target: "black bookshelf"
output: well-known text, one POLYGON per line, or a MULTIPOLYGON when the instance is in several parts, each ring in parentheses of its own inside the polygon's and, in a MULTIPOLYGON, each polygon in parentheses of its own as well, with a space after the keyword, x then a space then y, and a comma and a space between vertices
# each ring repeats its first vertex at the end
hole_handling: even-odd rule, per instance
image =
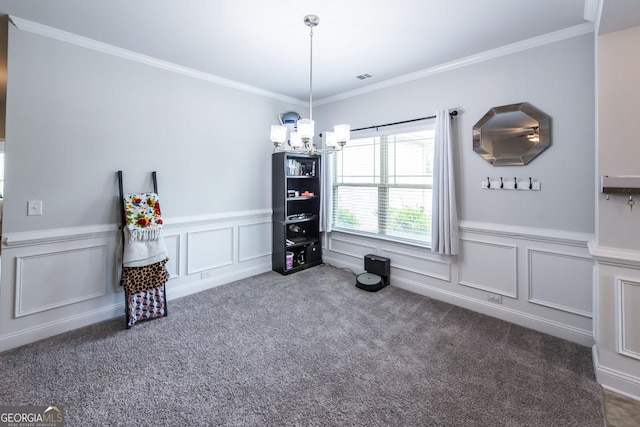
POLYGON ((310 155, 282 152, 272 154, 272 208, 273 212, 272 225, 273 229, 272 252, 272 269, 282 274, 290 274, 322 263, 321 252, 320 226, 319 222, 320 212, 320 204, 321 176, 320 172, 321 158, 317 155, 310 155))

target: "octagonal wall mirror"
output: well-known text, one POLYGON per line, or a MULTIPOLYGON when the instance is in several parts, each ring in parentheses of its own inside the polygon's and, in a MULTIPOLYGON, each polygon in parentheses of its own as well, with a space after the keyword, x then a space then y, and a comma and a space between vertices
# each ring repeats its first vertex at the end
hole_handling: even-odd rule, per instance
POLYGON ((551 144, 550 135, 550 117, 527 102, 496 107, 488 111, 473 127, 473 150, 486 160, 495 166, 518 166, 528 164, 551 144))

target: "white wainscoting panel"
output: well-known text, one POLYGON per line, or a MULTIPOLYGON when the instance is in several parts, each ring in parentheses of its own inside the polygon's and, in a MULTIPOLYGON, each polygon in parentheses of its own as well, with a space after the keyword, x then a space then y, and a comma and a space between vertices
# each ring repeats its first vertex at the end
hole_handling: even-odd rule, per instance
POLYGON ((180 271, 180 237, 179 233, 174 235, 170 235, 164 236, 166 246, 169 260, 166 265, 167 270, 171 278, 175 278, 180 276, 181 272, 180 271))
POLYGON ((376 246, 361 243, 356 240, 349 240, 333 237, 329 241, 329 250, 333 252, 362 259, 364 264, 364 256, 372 253, 376 254, 376 246))
MULTIPOLYGON (((118 247, 120 233, 117 224, 105 224, 96 226, 78 227, 3 234, 2 245, 0 294, 9 298, 0 298, 0 352, 12 348, 93 323, 116 317, 123 317, 124 302, 122 289, 119 285, 122 247, 118 247)), ((169 258, 167 266, 170 276, 169 300, 181 297, 269 271, 271 267, 271 208, 182 217, 166 218, 164 236, 169 258), (208 274, 189 274, 216 269, 208 274)))
POLYGON ((233 264, 234 260, 233 256, 234 250, 234 227, 226 227, 222 228, 191 232, 187 233, 187 247, 188 253, 187 264, 187 270, 188 274, 194 273, 233 264))
POLYGON ((243 262, 271 255, 271 234, 272 232, 271 221, 261 223, 242 225, 238 226, 238 261, 243 262))
POLYGON ((393 248, 383 247, 380 253, 391 260, 391 266, 394 268, 422 275, 449 282, 451 281, 451 263, 433 259, 431 259, 426 255, 429 253, 423 250, 424 255, 420 256, 412 251, 401 250, 393 248))
POLYGON ((595 262, 593 268, 593 281, 592 298, 593 334, 595 342, 598 342, 601 336, 600 329, 600 324, 598 316, 598 313, 600 313, 600 302, 599 298, 600 290, 600 283, 599 278, 600 274, 598 262, 595 262))
POLYGON ((513 298, 517 298, 517 246, 467 239, 460 239, 460 254, 458 258, 459 266, 459 284, 470 287, 491 292, 513 298))
POLYGON ((565 254, 558 252, 528 249, 528 298, 529 302, 591 318, 592 314, 592 301, 593 269, 594 263, 591 258, 565 254))
POLYGON ((363 267, 362 256, 370 253, 391 258, 391 284, 421 294, 490 315, 585 345, 593 345, 591 311, 593 271, 594 262, 590 259, 587 244, 594 235, 562 231, 461 221, 460 228, 460 256, 442 256, 432 253, 429 248, 333 230, 325 235, 327 242, 323 256, 328 263, 357 271, 363 267), (500 303, 489 302, 487 292, 504 296, 500 303))
POLYGON ((16 257, 16 283, 15 318, 36 313, 102 296, 106 293, 107 254, 106 245, 98 245, 83 248, 16 257))
POLYGON ((640 325, 640 282, 617 278, 616 281, 616 317, 617 349, 618 353, 636 359, 640 360, 640 337, 638 325, 640 325))

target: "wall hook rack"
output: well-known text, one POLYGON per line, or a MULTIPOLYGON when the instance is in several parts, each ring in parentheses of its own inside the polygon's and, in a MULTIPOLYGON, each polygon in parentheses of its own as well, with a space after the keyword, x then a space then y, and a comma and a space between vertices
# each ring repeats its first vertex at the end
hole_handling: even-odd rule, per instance
POLYGON ((605 175, 601 177, 601 190, 605 195, 607 200, 609 200, 610 195, 628 195, 627 203, 632 211, 635 202, 633 195, 640 195, 640 176, 633 176, 629 175, 619 176, 611 176, 605 175))
POLYGON ((536 191, 541 191, 541 184, 540 180, 532 177, 526 178, 519 178, 515 177, 512 179, 501 177, 493 179, 489 177, 481 182, 481 189, 502 190, 513 190, 536 191))

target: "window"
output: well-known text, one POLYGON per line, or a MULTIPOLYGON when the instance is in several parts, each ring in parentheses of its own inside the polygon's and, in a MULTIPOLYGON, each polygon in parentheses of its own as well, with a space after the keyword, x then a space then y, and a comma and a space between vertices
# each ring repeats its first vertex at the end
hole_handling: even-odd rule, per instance
POLYGON ((423 126, 420 130, 350 140, 344 149, 334 155, 333 206, 333 229, 381 236, 400 241, 408 241, 428 245, 431 239, 431 215, 433 172, 434 126, 423 126))

